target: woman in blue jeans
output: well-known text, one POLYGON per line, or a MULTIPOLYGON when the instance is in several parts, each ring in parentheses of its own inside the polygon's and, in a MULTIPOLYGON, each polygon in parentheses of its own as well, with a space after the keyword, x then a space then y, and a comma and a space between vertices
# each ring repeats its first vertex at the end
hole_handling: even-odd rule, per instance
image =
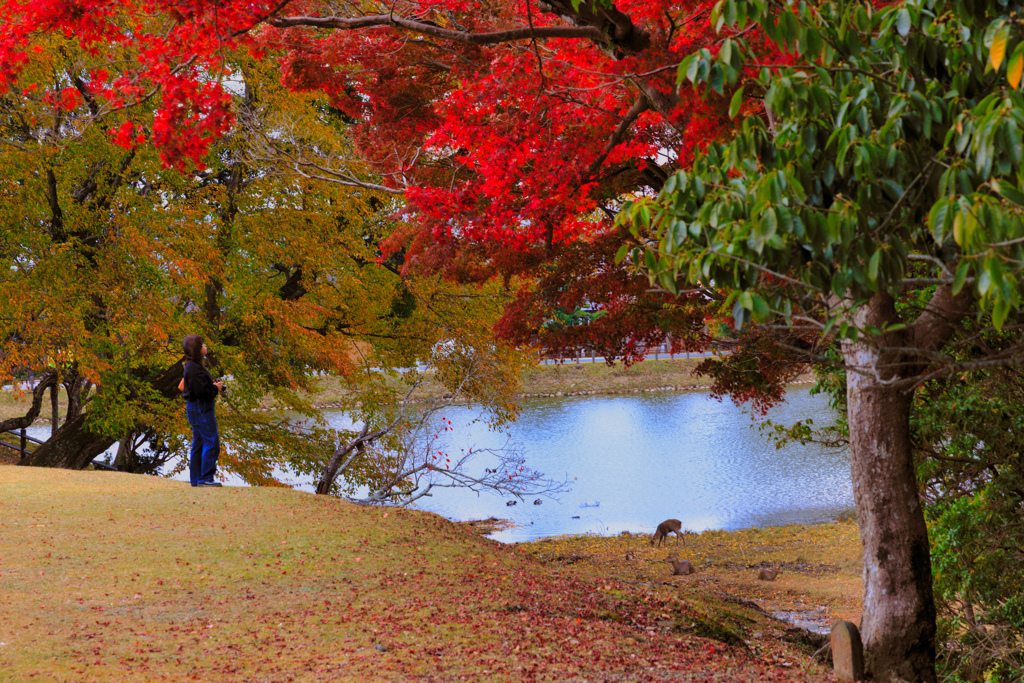
POLYGON ((211 487, 223 486, 214 480, 220 448, 217 424, 214 410, 215 400, 224 386, 222 382, 215 382, 203 363, 208 350, 202 337, 198 335, 187 335, 183 341, 183 347, 186 358, 183 381, 181 385, 183 396, 186 400, 186 412, 188 421, 192 428, 193 436, 190 459, 190 480, 192 486, 211 487))

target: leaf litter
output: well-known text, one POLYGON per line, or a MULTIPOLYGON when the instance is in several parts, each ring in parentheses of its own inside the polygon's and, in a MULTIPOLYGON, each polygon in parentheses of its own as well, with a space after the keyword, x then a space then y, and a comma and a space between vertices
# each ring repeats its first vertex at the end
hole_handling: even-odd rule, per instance
POLYGON ((290 490, 266 488, 194 489, 183 483, 135 475, 0 466, 0 612, 0 671, 16 680, 423 681, 492 680, 627 681, 760 681, 827 680, 831 675, 799 645, 787 642, 782 624, 753 609, 699 588, 710 577, 697 555, 698 575, 672 578, 652 553, 645 565, 652 577, 638 581, 636 571, 602 569, 591 562, 605 547, 594 539, 504 546, 434 514, 401 509, 368 508, 290 490), (543 557, 558 543, 581 558, 568 567, 543 557))

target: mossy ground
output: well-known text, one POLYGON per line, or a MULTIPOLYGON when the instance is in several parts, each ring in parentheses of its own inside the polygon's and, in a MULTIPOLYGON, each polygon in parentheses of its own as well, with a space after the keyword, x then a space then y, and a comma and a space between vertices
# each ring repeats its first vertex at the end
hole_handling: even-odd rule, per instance
MULTIPOLYGON (((0 467, 0 679, 75 681, 145 680, 296 681, 342 680, 375 681, 436 680, 682 681, 827 680, 830 674, 800 649, 785 641, 785 626, 756 611, 720 598, 718 586, 705 586, 712 570, 672 580, 656 561, 664 549, 649 551, 636 539, 608 539, 640 550, 646 560, 611 571, 587 562, 565 563, 538 557, 555 542, 507 547, 482 537, 473 529, 427 513, 398 509, 357 507, 338 500, 275 488, 197 489, 166 479, 107 472, 0 467), (648 570, 658 581, 637 580, 648 570)), ((777 550, 785 558, 814 538, 806 535, 777 550)))

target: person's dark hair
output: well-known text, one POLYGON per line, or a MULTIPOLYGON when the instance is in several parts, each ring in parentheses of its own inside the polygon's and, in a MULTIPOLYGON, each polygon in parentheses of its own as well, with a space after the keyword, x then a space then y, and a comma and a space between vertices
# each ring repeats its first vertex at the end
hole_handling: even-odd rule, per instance
POLYGON ((186 335, 183 340, 183 347, 184 353, 187 359, 201 364, 203 361, 202 348, 204 341, 202 337, 198 335, 186 335))

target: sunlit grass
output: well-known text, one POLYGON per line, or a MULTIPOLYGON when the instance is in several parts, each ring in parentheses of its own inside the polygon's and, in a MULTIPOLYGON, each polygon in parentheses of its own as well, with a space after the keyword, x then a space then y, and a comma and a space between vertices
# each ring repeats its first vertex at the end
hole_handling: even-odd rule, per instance
POLYGON ((194 489, 183 483, 147 476, 2 466, 0 472, 0 678, 7 680, 141 681, 216 680, 473 680, 546 678, 560 680, 630 680, 715 670, 726 680, 821 680, 825 673, 812 663, 804 675, 803 656, 782 639, 782 626, 754 612, 722 603, 711 590, 688 598, 672 585, 641 583, 590 568, 538 562, 523 546, 503 546, 430 513, 397 509, 357 507, 338 500, 277 488, 194 489), (759 634, 756 645, 723 645, 720 634, 697 638, 692 625, 720 618, 729 611, 731 637, 759 634))

